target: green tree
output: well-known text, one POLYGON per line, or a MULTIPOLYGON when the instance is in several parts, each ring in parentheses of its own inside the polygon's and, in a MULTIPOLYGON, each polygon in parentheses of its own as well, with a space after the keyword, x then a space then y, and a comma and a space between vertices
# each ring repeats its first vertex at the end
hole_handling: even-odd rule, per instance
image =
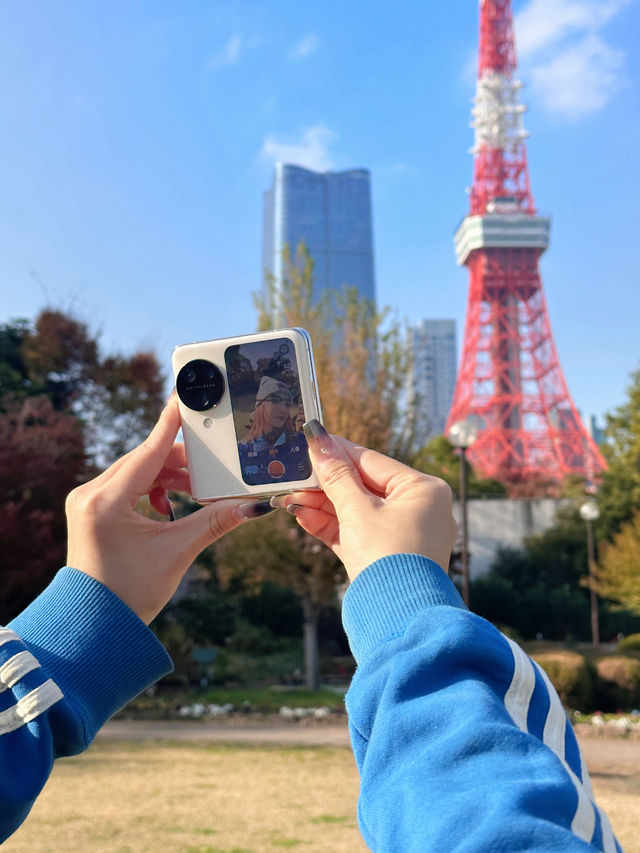
POLYGON ((640 368, 631 375, 631 384, 627 390, 628 400, 607 417, 606 433, 607 439, 603 451, 609 466, 604 475, 598 499, 601 516, 596 529, 599 538, 610 539, 623 523, 629 521, 640 506, 640 368))
MULTIPOLYGON (((438 477, 446 481, 450 486, 455 494, 459 494, 461 474, 461 456, 444 434, 432 438, 427 444, 411 457, 410 462, 413 467, 430 475, 438 477)), ((506 487, 501 483, 492 479, 478 477, 467 459, 466 463, 467 471, 467 498, 490 497, 501 497, 506 495, 506 487)))
MULTIPOLYGON (((305 652, 305 682, 308 687, 316 689, 319 685, 318 621, 323 606, 335 604, 337 584, 345 580, 344 570, 331 551, 303 532, 292 518, 280 512, 258 522, 243 526, 231 532, 215 545, 215 561, 219 577, 224 585, 235 584, 256 595, 268 580, 293 590, 300 599, 303 611, 303 633, 305 652)), ((272 625, 272 630, 281 628, 277 622, 272 625)))
POLYGON ((620 606, 640 616, 640 512, 636 512, 631 520, 623 524, 613 538, 613 542, 602 544, 600 558, 595 568, 596 578, 596 587, 598 594, 615 602, 620 606))

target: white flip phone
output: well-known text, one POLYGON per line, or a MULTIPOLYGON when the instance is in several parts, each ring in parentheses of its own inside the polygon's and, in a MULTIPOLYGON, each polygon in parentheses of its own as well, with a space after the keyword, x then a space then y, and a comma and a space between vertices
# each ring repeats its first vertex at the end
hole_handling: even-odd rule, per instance
POLYGON ((303 328, 290 328, 223 339, 180 345, 173 350, 172 362, 193 496, 196 501, 205 503, 224 497, 267 496, 320 486, 311 465, 302 426, 306 420, 322 419, 310 337, 303 328))

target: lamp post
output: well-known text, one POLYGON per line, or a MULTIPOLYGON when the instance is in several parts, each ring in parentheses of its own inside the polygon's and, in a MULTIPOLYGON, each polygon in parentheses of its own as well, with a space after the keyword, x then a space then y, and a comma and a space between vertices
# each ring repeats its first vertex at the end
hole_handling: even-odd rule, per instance
POLYGON ((469 607, 469 570, 467 504, 467 484, 466 451, 474 442, 477 436, 477 428, 474 423, 469 420, 462 420, 454 422, 449 431, 449 441, 460 450, 461 471, 460 476, 460 500, 462 527, 462 596, 465 603, 469 607))
POLYGON ((588 498, 580 507, 579 511, 581 518, 586 522, 588 555, 590 596, 591 608, 591 619, 592 641, 594 645, 598 646, 600 641, 599 632, 598 604, 595 586, 595 549, 593 531, 593 522, 599 518, 600 514, 597 502, 594 498, 588 498))

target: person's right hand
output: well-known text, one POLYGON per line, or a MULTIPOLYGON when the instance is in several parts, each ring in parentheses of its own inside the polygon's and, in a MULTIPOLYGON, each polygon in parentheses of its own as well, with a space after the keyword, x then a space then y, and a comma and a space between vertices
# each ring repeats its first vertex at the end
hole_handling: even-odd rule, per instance
POLYGON ((301 491, 271 500, 273 504, 293 513, 302 527, 332 549, 343 563, 351 580, 361 571, 376 560, 397 553, 416 553, 431 559, 447 570, 458 529, 452 514, 452 495, 450 487, 442 480, 419 472, 384 455, 329 435, 318 421, 311 421, 305 427, 312 463, 323 491, 301 491))

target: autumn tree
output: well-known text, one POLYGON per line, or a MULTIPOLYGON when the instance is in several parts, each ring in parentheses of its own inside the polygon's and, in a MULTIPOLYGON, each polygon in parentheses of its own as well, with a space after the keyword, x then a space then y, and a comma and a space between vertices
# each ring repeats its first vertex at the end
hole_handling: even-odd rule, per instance
POLYGON ((130 357, 115 355, 101 356, 96 338, 82 322, 58 310, 46 309, 40 313, 33 324, 21 319, 0 326, 0 560, 0 589, 4 620, 15 614, 43 588, 64 561, 66 542, 64 500, 71 489, 140 441, 154 423, 163 401, 163 376, 153 353, 137 353, 130 357))
MULTIPOLYGON (((312 339, 324 425, 332 432, 346 436, 354 441, 407 460, 413 436, 402 409, 409 359, 399 326, 388 322, 387 312, 379 312, 372 303, 359 297, 355 288, 315 295, 313 288, 313 258, 302 242, 293 256, 287 247, 283 253, 283 278, 278 284, 271 278, 267 280, 266 292, 255 297, 259 330, 298 326, 308 329, 312 339)), ((307 686, 317 687, 319 682, 318 619, 321 607, 335 603, 336 585, 346 580, 343 567, 331 552, 301 530, 293 518, 280 514, 233 532, 216 546, 216 560, 220 573, 227 578, 242 576, 244 583, 256 584, 268 579, 293 588, 300 597, 304 614, 305 674, 307 686)))
POLYGON ((360 296, 356 288, 346 287, 341 291, 326 291, 316 296, 313 287, 313 259, 303 241, 293 257, 288 246, 283 250, 283 275, 280 283, 267 276, 266 293, 255 296, 259 330, 296 326, 307 328, 312 339, 324 424, 330 432, 346 436, 351 440, 407 461, 414 436, 404 405, 410 354, 399 325, 389 321, 389 310, 378 311, 374 303, 360 296))
POLYGON ((81 423, 74 416, 56 411, 48 398, 43 395, 6 403, 0 419, 0 624, 4 624, 24 608, 47 584, 65 560, 66 532, 64 506, 66 494, 87 476, 81 423))
POLYGON ((620 606, 640 616, 640 512, 636 511, 632 519, 621 526, 611 542, 602 544, 600 550, 600 558, 595 567, 596 587, 598 594, 615 602, 620 606))

